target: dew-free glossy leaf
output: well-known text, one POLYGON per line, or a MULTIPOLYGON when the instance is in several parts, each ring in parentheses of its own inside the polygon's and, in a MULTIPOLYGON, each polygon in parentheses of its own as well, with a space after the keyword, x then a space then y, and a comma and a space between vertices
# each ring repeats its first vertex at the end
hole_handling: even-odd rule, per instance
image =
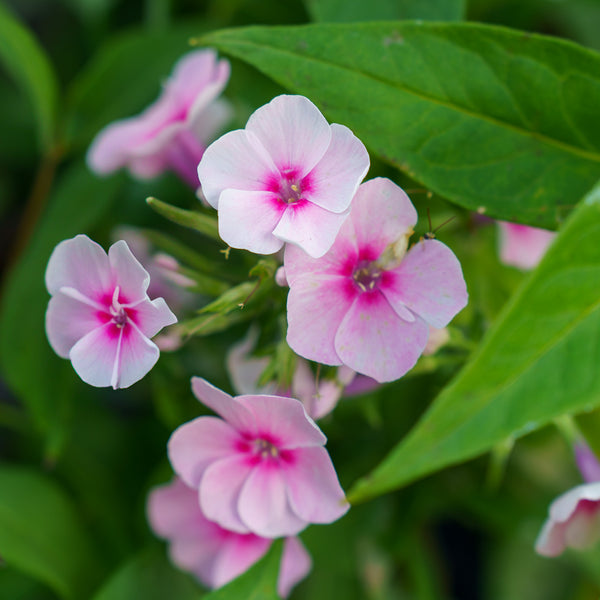
POLYGON ((7 564, 48 585, 62 598, 76 600, 86 598, 97 582, 102 570, 74 506, 64 492, 50 479, 30 469, 0 464, 0 545, 2 557, 7 564))
POLYGON ((40 144, 44 150, 49 148, 53 142, 58 94, 58 84, 52 66, 42 48, 30 32, 5 6, 0 4, 0 62, 24 91, 28 97, 36 117, 39 132, 40 144))
POLYGON ((600 404, 600 379, 597 374, 600 361, 600 206, 600 184, 586 197, 567 222, 539 266, 524 283, 490 330, 477 353, 459 375, 440 395, 415 427, 369 476, 358 482, 350 492, 351 501, 360 501, 400 487, 422 476, 481 454, 509 438, 515 438, 546 425, 562 414, 588 410, 600 404))
POLYGON ((202 41, 251 64, 293 92, 305 95, 319 106, 330 120, 349 126, 371 151, 457 204, 501 219, 554 228, 600 177, 600 55, 566 41, 484 25, 405 22, 384 22, 267 28, 255 27, 215 32, 204 36, 202 41))
POLYGON ((346 22, 394 20, 420 19, 442 21, 452 21, 462 19, 464 12, 464 0, 371 0, 367 2, 363 0, 305 0, 306 7, 315 22, 346 22))

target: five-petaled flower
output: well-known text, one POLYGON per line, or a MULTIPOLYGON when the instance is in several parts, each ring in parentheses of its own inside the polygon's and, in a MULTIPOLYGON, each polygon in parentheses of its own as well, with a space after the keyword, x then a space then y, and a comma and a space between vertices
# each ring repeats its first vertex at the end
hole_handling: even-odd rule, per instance
POLYGON ((192 383, 193 394, 223 418, 207 416, 198 418, 179 427, 172 435, 168 444, 168 456, 175 472, 189 486, 198 490, 200 506, 206 518, 236 533, 250 533, 269 538, 294 535, 311 523, 330 523, 341 517, 349 508, 330 458, 324 447, 326 437, 306 413, 301 402, 293 398, 267 395, 245 395, 232 397, 200 378, 194 377, 192 383))
POLYGON ((217 98, 229 80, 230 67, 227 60, 218 60, 215 51, 208 49, 189 52, 177 62, 173 74, 166 82, 162 93, 158 100, 139 115, 110 124, 98 134, 89 150, 87 160, 91 169, 99 174, 107 174, 123 167, 127 167, 136 178, 147 179, 155 177, 166 170, 173 170, 194 189, 198 187, 197 166, 207 145, 229 118, 231 110, 227 101, 217 98))
POLYGON ((529 270, 535 268, 556 236, 555 232, 519 224, 500 221, 498 225, 499 229, 499 250, 501 262, 507 265, 516 267, 523 270, 529 270))
MULTIPOLYGON (((214 589, 224 585, 244 572, 260 559, 272 545, 272 540, 249 533, 243 534, 230 531, 206 519, 199 505, 197 491, 188 487, 176 477, 171 483, 154 488, 150 493, 147 504, 148 521, 156 534, 169 542, 169 555, 174 565, 193 574, 206 586, 214 589)), ((277 585, 278 594, 284 598, 289 595, 291 588, 307 575, 311 567, 311 559, 298 537, 288 537, 284 542, 277 585)))
POLYGON ((164 327, 178 321, 161 297, 150 301, 147 294, 149 275, 133 255, 124 241, 119 241, 110 247, 108 254, 97 244, 83 234, 57 244, 50 258, 45 275, 47 289, 52 296, 46 314, 46 333, 52 347, 59 356, 71 359, 74 369, 85 382, 98 387, 111 386, 116 389, 128 387, 140 379, 154 366, 159 356, 159 349, 150 339, 164 327))
POLYGON ((328 251, 348 213, 353 196, 369 168, 369 156, 364 146, 347 127, 337 124, 329 125, 316 106, 305 97, 281 95, 254 112, 244 129, 227 133, 208 147, 198 167, 198 173, 204 195, 208 203, 218 210, 219 234, 231 247, 246 249, 259 254, 269 254, 277 251, 287 242, 297 245, 313 257, 321 256, 328 251))
POLYGON ((330 365, 345 365, 380 382, 390 381, 400 377, 412 368, 426 346, 430 327, 443 328, 467 304, 467 292, 460 265, 452 251, 437 239, 426 239, 414 244, 407 253, 408 242, 418 215, 406 194, 390 180, 378 178, 362 184, 357 192, 349 218, 342 227, 331 250, 319 260, 311 258, 297 248, 287 245, 284 258, 285 272, 290 288, 287 305, 288 329, 287 340, 291 348, 303 357, 330 365))

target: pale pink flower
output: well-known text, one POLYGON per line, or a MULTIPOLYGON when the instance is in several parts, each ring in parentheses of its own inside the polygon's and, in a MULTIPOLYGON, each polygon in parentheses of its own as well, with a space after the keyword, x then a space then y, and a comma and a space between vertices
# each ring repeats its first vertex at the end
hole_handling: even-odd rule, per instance
POLYGON ((377 178, 361 185, 355 197, 349 219, 344 223, 331 250, 320 259, 314 259, 292 246, 286 246, 284 262, 286 275, 290 288, 287 305, 288 328, 287 341, 295 352, 308 359, 331 365, 343 364, 380 382, 395 380, 412 368, 423 351, 429 337, 429 325, 438 328, 444 327, 467 304, 467 292, 460 265, 452 251, 438 240, 423 240, 415 244, 406 252, 408 242, 418 215, 406 194, 389 179, 377 178))
POLYGON ((303 96, 281 95, 254 112, 244 129, 229 132, 209 146, 198 167, 198 173, 205 199, 218 211, 220 236, 232 247, 246 249, 259 254, 273 254, 287 242, 297 245, 314 257, 322 256, 331 246, 348 213, 351 201, 360 182, 369 170, 369 158, 366 149, 347 127, 337 124, 329 125, 315 105, 303 96))
MULTIPOLYGON (((196 576, 201 583, 212 589, 219 588, 243 573, 264 556, 272 544, 272 540, 249 533, 243 534, 230 531, 206 519, 199 505, 197 491, 188 487, 176 477, 171 483, 154 488, 148 497, 147 510, 148 521, 156 534, 169 542, 169 557, 175 566, 196 576)), ((278 594, 282 597, 287 597, 294 586, 307 575, 311 568, 311 559, 298 537, 288 537, 284 542, 277 585, 278 594)))
POLYGON ((46 333, 52 347, 59 356, 70 359, 76 372, 85 382, 94 386, 120 388, 128 387, 140 379, 154 366, 159 356, 159 349, 150 339, 164 327, 178 321, 161 297, 151 301, 147 294, 149 275, 133 255, 124 241, 119 241, 110 247, 108 254, 97 244, 83 234, 57 244, 50 258, 45 275, 46 286, 52 296, 46 314, 46 333))
POLYGON ((535 268, 540 261, 557 233, 551 231, 513 223, 498 221, 499 233, 500 260, 507 265, 516 267, 523 270, 529 270, 535 268))
POLYGON ((585 549, 596 543, 600 538, 600 482, 579 485, 557 498, 550 506, 549 515, 536 542, 535 548, 538 553, 547 556, 556 556, 560 554, 568 547, 578 549, 585 549))
POLYGON ((329 455, 324 447, 326 438, 297 399, 267 395, 246 395, 232 397, 196 376, 192 381, 193 393, 222 418, 207 416, 198 418, 179 427, 170 438, 168 446, 169 459, 177 475, 189 486, 198 490, 200 505, 205 516, 225 528, 240 533, 251 533, 270 538, 294 535, 311 523, 330 523, 341 517, 349 509, 329 455))
POLYGON ((207 145, 230 117, 231 109, 224 99, 217 99, 229 80, 230 66, 227 60, 218 60, 215 51, 208 49, 189 52, 179 60, 171 77, 165 82, 161 96, 140 115, 112 123, 98 134, 89 150, 87 158, 90 168, 98 174, 107 174, 126 166, 134 176, 141 179, 153 178, 167 170, 172 170, 194 188, 198 188, 197 166, 207 145))
POLYGON ((251 329, 244 340, 232 346, 227 355, 226 360, 227 369, 235 392, 239 394, 270 394, 298 398, 302 403, 307 413, 312 419, 317 420, 330 413, 335 407, 343 392, 343 384, 339 381, 323 377, 318 383, 307 361, 298 357, 290 389, 281 389, 274 381, 259 387, 258 382, 262 374, 267 367, 270 361, 269 357, 253 357, 251 353, 258 337, 257 329, 251 329))

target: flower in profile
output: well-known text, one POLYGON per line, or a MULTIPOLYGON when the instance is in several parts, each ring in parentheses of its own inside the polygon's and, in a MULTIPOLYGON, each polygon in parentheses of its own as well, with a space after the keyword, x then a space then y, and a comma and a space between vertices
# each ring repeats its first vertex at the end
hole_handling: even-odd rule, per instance
MULTIPOLYGON (((227 530, 205 518, 199 505, 197 491, 188 487, 176 477, 171 483, 154 488, 150 493, 147 504, 148 521, 156 534, 168 541, 171 561, 179 568, 195 575, 200 582, 211 589, 219 588, 243 573, 264 556, 272 544, 272 540, 249 533, 242 534, 227 530)), ((277 585, 278 594, 282 597, 287 597, 294 586, 307 575, 311 568, 311 559, 298 537, 288 537, 284 543, 277 585)))
POLYGON ((295 352, 308 359, 331 365, 345 365, 380 382, 395 380, 412 368, 425 348, 429 337, 429 326, 443 328, 467 304, 467 292, 460 265, 452 251, 437 239, 426 239, 414 244, 407 253, 408 242, 418 215, 406 194, 390 180, 377 178, 362 184, 355 197, 349 219, 343 225, 331 250, 321 258, 315 260, 291 245, 286 247, 284 260, 285 274, 290 287, 287 305, 288 330, 287 341, 295 352))
POLYGON ((227 60, 218 60, 215 51, 207 49, 190 52, 182 57, 175 66, 174 73, 165 83, 160 97, 140 115, 118 121, 109 125, 98 134, 88 152, 87 160, 91 169, 102 176, 126 166, 134 176, 141 179, 153 178, 167 170, 172 170, 194 188, 198 188, 197 166, 207 145, 229 118, 231 110, 227 101, 218 98, 229 78, 230 66, 227 60))
POLYGON ((540 261, 557 233, 547 230, 513 223, 498 221, 499 235, 500 259, 504 264, 524 270, 534 269, 540 261))
POLYGON ((347 127, 337 124, 329 125, 315 105, 303 96, 280 95, 254 112, 244 129, 229 132, 210 145, 199 164, 198 172, 203 194, 209 204, 218 210, 219 234, 231 247, 246 249, 259 254, 275 253, 286 242, 297 245, 313 257, 322 256, 331 246, 347 215, 354 193, 369 169, 369 158, 365 147, 347 127))
POLYGON ((545 556, 558 556, 568 547, 576 549, 582 549, 589 548, 600 539, 600 482, 581 484, 570 490, 555 500, 551 505, 549 511, 549 517, 545 523, 536 542, 535 548, 538 553, 545 556))
POLYGON ((51 346, 59 356, 70 359, 77 374, 88 384, 99 387, 125 388, 138 381, 154 366, 159 356, 159 349, 150 339, 164 327, 178 321, 161 297, 151 301, 147 294, 149 275, 133 255, 124 241, 119 241, 110 247, 108 254, 97 244, 83 234, 57 244, 50 258, 45 275, 46 286, 51 296, 46 315, 46 333, 51 346))
POLYGON ((179 427, 172 435, 168 444, 169 459, 177 475, 189 486, 198 490, 200 506, 206 518, 229 530, 239 533, 250 533, 269 538, 294 535, 311 523, 330 523, 341 517, 349 508, 330 458, 324 447, 326 438, 314 422, 306 413, 300 401, 292 398, 267 395, 246 395, 232 397, 200 378, 193 377, 192 388, 196 397, 222 417, 200 417, 179 427))

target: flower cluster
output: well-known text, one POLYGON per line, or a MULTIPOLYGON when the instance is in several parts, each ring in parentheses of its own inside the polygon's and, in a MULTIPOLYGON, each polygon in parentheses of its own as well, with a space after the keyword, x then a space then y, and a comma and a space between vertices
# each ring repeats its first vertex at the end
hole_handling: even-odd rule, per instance
MULTIPOLYGON (((241 396, 231 396, 199 377, 192 378, 192 393, 219 416, 201 416, 175 429, 166 451, 176 476, 172 482, 154 489, 148 498, 147 517, 157 535, 167 540, 172 561, 210 587, 218 587, 239 575, 266 553, 274 538, 285 538, 278 583, 282 597, 310 570, 310 557, 296 536, 311 523, 333 523, 350 509, 325 444, 327 439, 314 420, 330 413, 343 393, 360 393, 406 374, 423 353, 432 353, 449 338, 445 326, 467 304, 467 291, 458 260, 445 244, 429 238, 408 246, 418 215, 406 193, 389 179, 377 178, 361 184, 369 168, 369 156, 363 144, 345 125, 329 124, 314 104, 302 96, 280 95, 251 115, 245 129, 233 131, 205 147, 228 110, 218 97, 229 77, 229 65, 209 49, 190 53, 179 62, 158 101, 139 116, 111 125, 99 134, 87 155, 91 168, 102 175, 125 165, 135 176, 147 178, 171 168, 193 187, 217 210, 219 234, 229 246, 267 255, 283 249, 283 265, 276 274, 278 284, 289 286, 287 305, 287 344, 299 357, 339 368, 335 376, 316 381, 308 361, 298 358, 291 382, 255 389, 266 362, 246 358, 254 339, 231 351, 228 362, 241 396)), ((59 356, 68 357, 83 380, 95 386, 127 387, 143 377, 157 361, 160 349, 149 339, 177 319, 162 298, 151 300, 148 295, 151 270, 154 294, 168 295, 173 308, 184 305, 166 282, 190 285, 171 256, 151 256, 143 239, 126 232, 149 271, 138 262, 122 239, 106 252, 84 235, 60 243, 51 255, 45 278, 51 297, 46 318, 48 340, 59 356)))

